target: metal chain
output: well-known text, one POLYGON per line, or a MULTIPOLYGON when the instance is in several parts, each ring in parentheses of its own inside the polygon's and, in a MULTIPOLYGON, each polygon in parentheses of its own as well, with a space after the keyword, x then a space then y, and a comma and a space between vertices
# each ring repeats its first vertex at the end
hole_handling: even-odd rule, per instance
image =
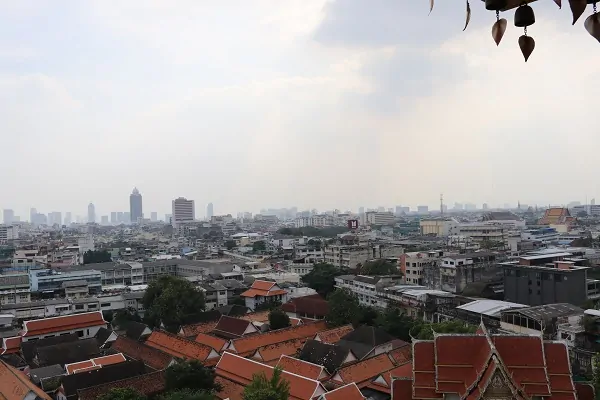
POLYGON ((596 13, 597 11, 597 6, 596 1, 594 1, 593 6, 593 12, 596 13))
POLYGON ((524 35, 527 36, 527 27, 524 27, 524 35))
POLYGON ((500 18, 500 11, 498 10, 496 10, 496 15, 498 21, 500 18))

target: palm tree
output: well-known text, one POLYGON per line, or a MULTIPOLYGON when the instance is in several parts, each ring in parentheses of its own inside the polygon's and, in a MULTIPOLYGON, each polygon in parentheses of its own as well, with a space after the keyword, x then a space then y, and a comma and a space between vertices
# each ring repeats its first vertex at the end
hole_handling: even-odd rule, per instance
POLYGON ((243 396, 244 400, 287 400, 289 397, 289 382, 282 378, 282 369, 279 367, 275 367, 271 378, 267 379, 265 373, 255 374, 254 373, 252 382, 245 388, 243 396))

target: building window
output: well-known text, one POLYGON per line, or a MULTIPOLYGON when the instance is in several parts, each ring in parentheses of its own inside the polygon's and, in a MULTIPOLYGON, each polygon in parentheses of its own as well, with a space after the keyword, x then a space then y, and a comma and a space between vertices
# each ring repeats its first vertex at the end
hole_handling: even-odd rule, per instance
POLYGON ((110 307, 111 305, 111 303, 101 303, 100 307, 103 308, 110 307))
POLYGON ((79 337, 83 337, 84 335, 84 331, 82 330, 78 330, 80 331, 76 331, 76 332, 78 336, 79 337))
POLYGON ((82 310, 84 309, 84 305, 82 304, 78 304, 76 305, 75 306, 75 310, 82 310))

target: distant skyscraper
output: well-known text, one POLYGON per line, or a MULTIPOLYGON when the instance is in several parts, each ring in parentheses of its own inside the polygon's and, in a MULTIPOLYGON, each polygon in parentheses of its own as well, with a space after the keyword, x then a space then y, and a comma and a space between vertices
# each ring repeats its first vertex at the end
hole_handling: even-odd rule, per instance
POLYGON ((104 225, 108 225, 109 223, 109 217, 107 216, 101 216, 101 224, 104 225))
POLYGON ((182 223, 194 221, 195 217, 195 205, 193 200, 188 200, 185 198, 181 197, 172 201, 172 224, 175 229, 182 223))
POLYGON ((130 197, 130 222, 137 223, 139 218, 143 218, 142 197, 137 188, 134 188, 130 197))
POLYGON ((88 222, 91 223, 95 223, 96 220, 95 207, 93 203, 90 203, 88 206, 88 222))
POLYGON ((32 223, 34 223, 35 216, 37 213, 37 209, 35 208, 31 208, 30 211, 30 220, 28 220, 32 223))
POLYGON ((117 221, 120 225, 121 224, 125 222, 124 219, 124 213, 122 212, 117 212, 117 221))
POLYGON ((210 219, 214 216, 213 203, 208 203, 206 212, 206 216, 207 220, 212 220, 210 219))
POLYGON ((483 203, 482 208, 484 210, 488 210, 488 205, 487 203, 483 203))
POLYGON ((171 224, 172 214, 165 214, 165 222, 169 224, 171 224))
POLYGON ((117 220, 118 214, 117 212, 111 212, 110 219, 111 224, 116 225, 118 222, 118 218, 117 220))
POLYGON ((365 208, 361 206, 361 207, 358 208, 358 214, 361 215, 365 213, 365 208))
POLYGON ((62 226, 62 213, 60 212, 52 212, 48 214, 48 225, 50 226, 57 225, 62 226))
POLYGON ((4 209, 3 212, 3 223, 6 224, 12 224, 14 221, 14 211, 11 209, 4 209))
POLYGON ((158 219, 158 213, 156 212, 151 212, 151 220, 152 222, 156 222, 158 219))
POLYGON ((69 226, 71 224, 72 220, 72 216, 71 212, 66 212, 64 221, 64 225, 69 226))

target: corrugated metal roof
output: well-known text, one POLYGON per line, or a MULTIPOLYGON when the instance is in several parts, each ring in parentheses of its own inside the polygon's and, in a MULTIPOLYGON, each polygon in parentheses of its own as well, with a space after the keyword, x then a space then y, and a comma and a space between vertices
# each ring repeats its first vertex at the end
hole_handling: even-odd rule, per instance
POLYGON ((463 310, 475 313, 481 314, 492 317, 499 317, 501 312, 509 309, 518 308, 525 308, 530 306, 522 304, 503 301, 498 300, 480 299, 457 307, 457 309, 463 310))

